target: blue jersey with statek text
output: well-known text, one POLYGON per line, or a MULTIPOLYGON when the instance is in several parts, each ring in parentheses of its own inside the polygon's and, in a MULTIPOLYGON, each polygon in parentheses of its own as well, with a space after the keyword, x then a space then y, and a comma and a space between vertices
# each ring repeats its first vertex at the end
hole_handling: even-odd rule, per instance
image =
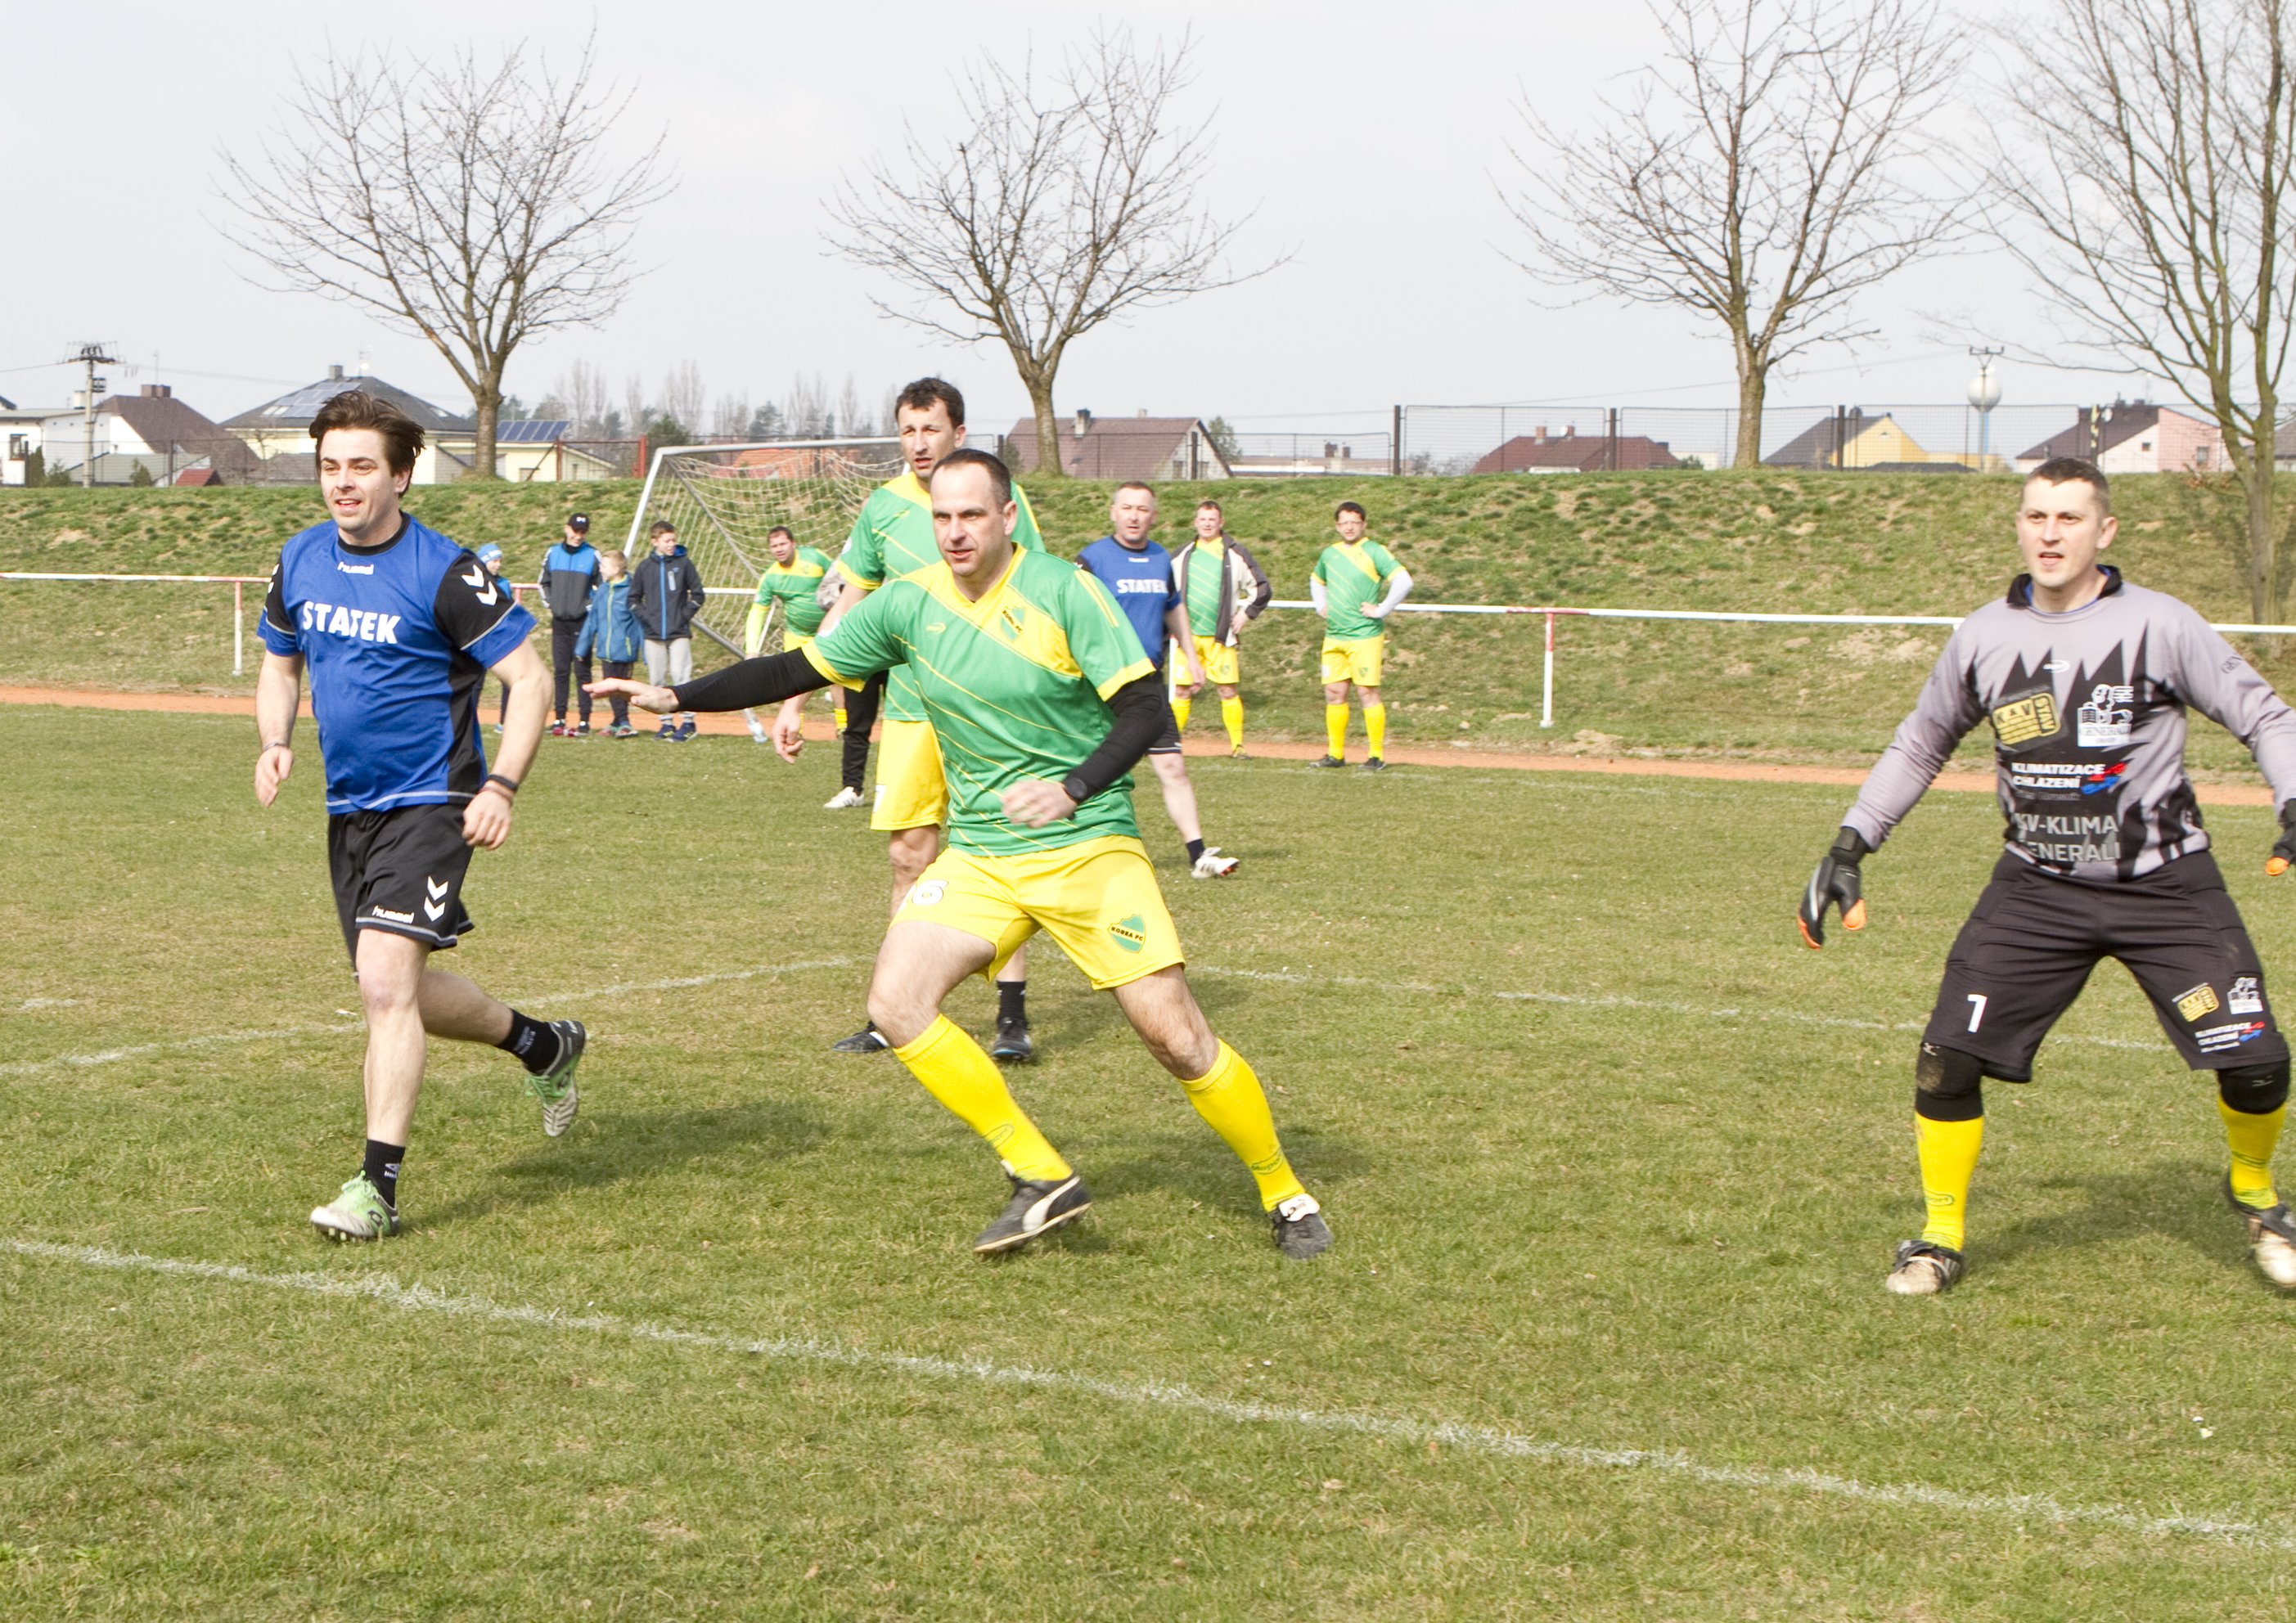
POLYGON ((282 549, 259 625, 265 646, 276 655, 304 658, 326 775, 328 811, 336 814, 465 801, 482 786, 487 770, 477 702, 485 671, 525 643, 536 622, 467 549, 407 515, 392 540, 367 547, 343 542, 333 521, 324 522, 293 537, 282 549))
POLYGON ((1152 539, 1136 550, 1107 535, 1080 551, 1077 563, 1104 584, 1138 635, 1144 654, 1160 670, 1163 665, 1169 635, 1166 615, 1182 602, 1169 553, 1152 539))

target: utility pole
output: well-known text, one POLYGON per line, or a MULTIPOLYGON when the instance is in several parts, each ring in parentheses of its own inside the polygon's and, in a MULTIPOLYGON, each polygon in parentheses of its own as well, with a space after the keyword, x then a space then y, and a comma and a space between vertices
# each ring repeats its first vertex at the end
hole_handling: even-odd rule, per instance
POLYGON ((84 365, 86 384, 83 395, 83 457, 81 483, 84 488, 92 488, 94 483, 94 424, 97 393, 105 387, 105 381, 97 377, 94 370, 97 365, 117 364, 119 357, 109 353, 107 345, 98 342, 83 343, 76 354, 66 357, 65 365, 78 364, 84 365))

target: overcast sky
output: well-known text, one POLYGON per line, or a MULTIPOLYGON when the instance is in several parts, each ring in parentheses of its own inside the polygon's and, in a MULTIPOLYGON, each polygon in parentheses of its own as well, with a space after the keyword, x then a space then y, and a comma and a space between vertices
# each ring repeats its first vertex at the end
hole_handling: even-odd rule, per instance
MULTIPOLYGON (((1057 386, 1062 411, 1220 414, 1250 430, 1380 423, 1391 403, 1558 401, 1720 406, 1732 398, 1727 346, 1685 314, 1595 302, 1559 310, 1505 256, 1521 243, 1498 197, 1524 96, 1561 128, 1582 127, 1652 50, 1653 30, 1633 5, 1273 3, 968 5, 952 28, 936 7, 905 3, 861 7, 657 2, 596 14, 601 61, 636 93, 617 136, 632 148, 664 131, 679 189, 648 215, 642 251, 652 268, 605 327, 554 334, 514 360, 509 387, 532 402, 578 357, 621 381, 694 361, 710 394, 782 398, 799 373, 856 380, 865 401, 928 369, 965 387, 976 426, 1001 429, 1026 403, 1000 348, 955 347, 873 312, 868 275, 825 254, 824 197, 912 126, 930 136, 955 131, 954 66, 972 53, 1051 57, 1097 21, 1129 21, 1146 35, 1195 29, 1201 77, 1189 103, 1218 137, 1209 206, 1256 214, 1238 249, 1245 262, 1292 257, 1267 276, 1095 332, 1073 348, 1057 386)), ((399 38, 430 52, 526 41, 570 61, 586 23, 574 8, 405 0, 370 13, 286 5, 193 8, 127 0, 102 8, 50 9, 0 51, 0 100, 12 158, 0 242, 0 393, 26 405, 63 400, 78 374, 52 362, 86 338, 119 346, 115 390, 157 378, 217 419, 365 356, 373 371, 458 410, 468 401, 427 344, 345 304, 259 289, 217 230, 222 150, 251 151, 302 63, 371 42, 363 17, 389 17, 399 38)), ((1997 253, 1940 259, 1883 288, 1865 307, 1881 337, 1855 354, 1825 352, 1772 388, 1773 402, 1958 402, 1972 369, 1958 332, 1944 341, 1919 312, 1947 310, 2005 325, 2028 319, 2032 300, 2017 269, 1997 253)), ((2001 374, 2010 404, 2110 398, 2114 381, 2009 366, 2001 374)))

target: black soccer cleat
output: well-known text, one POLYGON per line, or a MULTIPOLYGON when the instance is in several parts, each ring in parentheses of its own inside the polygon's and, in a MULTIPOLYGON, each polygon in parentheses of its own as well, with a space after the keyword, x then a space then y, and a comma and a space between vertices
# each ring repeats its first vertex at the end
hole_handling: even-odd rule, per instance
POLYGON ((1923 1296, 1941 1294, 1957 1283, 1964 1271, 1964 1256, 1959 1250, 1920 1240, 1909 1240, 1898 1246, 1893 1268, 1885 1280, 1885 1288, 1893 1294, 1923 1296))
POLYGON ((1367 773, 1377 773, 1388 769, 1382 756, 1371 755, 1362 764, 1361 770, 1367 773))
POLYGON ((972 1245, 976 1255, 988 1255, 1017 1249, 1048 1231, 1080 1216, 1090 1208, 1090 1197, 1079 1177, 1072 1173, 1064 1179, 1023 1181, 1006 1166, 1006 1174, 1013 1183, 1013 1195, 1002 1215, 976 1238, 972 1245))
POLYGON ((1284 1257, 1304 1260, 1319 1256, 1332 1246, 1333 1237, 1313 1197, 1303 1193, 1279 1202, 1270 1213, 1275 1245, 1284 1257))
POLYGON ((1345 762, 1341 757, 1328 755, 1310 763, 1311 769, 1338 769, 1345 766, 1345 762))
POLYGON ((997 1062, 1027 1062, 1032 1060, 1034 1052, 1033 1042, 1029 1024, 1025 1018, 1009 1020, 1000 1019, 997 1023, 995 1039, 987 1050, 990 1057, 997 1062))
POLYGON ((872 1054, 889 1051, 892 1046, 888 1039, 872 1025, 865 1026, 858 1031, 832 1044, 831 1051, 842 1053, 872 1054))

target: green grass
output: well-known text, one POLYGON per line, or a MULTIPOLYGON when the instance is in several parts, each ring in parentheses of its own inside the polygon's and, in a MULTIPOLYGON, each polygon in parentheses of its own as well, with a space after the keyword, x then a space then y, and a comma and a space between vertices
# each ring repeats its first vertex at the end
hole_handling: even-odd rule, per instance
MULTIPOLYGON (((1214 838, 1246 859, 1232 883, 1191 884, 1152 793, 1143 815, 1214 1024, 1255 1062, 1340 1245, 1314 1266, 1275 1258, 1243 1175, 1095 995, 1047 949, 1034 976, 1040 1062, 1017 1086, 1095 1190, 1085 1223, 1000 1266, 965 1251, 1003 1193, 989 1155, 887 1060, 839 1060, 883 914, 882 840, 817 809, 832 772, 818 752, 791 770, 744 742, 549 747, 504 852, 479 858, 458 969, 594 1031, 580 1122, 554 1144, 504 1055, 440 1045, 406 1168, 408 1234, 378 1248, 328 1249, 303 1220, 357 1163, 358 1037, 327 893, 315 774, 259 813, 241 721, 12 709, 0 713, 12 780, 0 928, 19 947, 0 1025, 0 1242, 80 1246, 565 1315, 554 1324, 0 1250, 0 1615, 36 1618, 2213 1619, 2290 1611, 2284 1488, 2296 1441, 2279 1355, 2296 1314, 2257 1279, 2215 1189, 2224 1153, 2209 1088, 2181 1072, 2125 976, 2102 974, 2026 1088, 1997 1087, 1964 1286, 1939 1302, 1887 1298, 1879 1277, 1920 1209, 1906 1124, 1913 1034, 1998 831, 1988 797, 1934 796, 1868 869, 1874 928, 1820 956, 1796 947, 1786 911, 1841 807, 1840 790, 1416 770, 1324 779, 1283 762, 1206 763, 1196 774, 1214 838), (1753 1483, 1234 1418, 1153 1400, 1176 1385, 1214 1401, 1486 1428, 1574 1448, 1665 1450, 1753 1483), (2265 1542, 2059 1520, 2015 1496, 2259 1523, 2265 1542), (634 1337, 635 1324, 842 1349, 849 1362, 634 1337), (899 1355, 1062 1373, 1110 1387, 1012 1384, 887 1361, 899 1355), (1913 1506, 1792 1486, 1793 1471, 1961 1496, 1913 1506), (594 989, 754 970, 662 991, 594 989), (42 1062, 152 1044, 103 1065, 42 1062)), ((2267 815, 2214 811, 2230 881, 2268 963, 2296 949, 2287 895, 2258 877, 2267 815)), ((951 1011, 979 1030, 992 1004, 969 986, 951 1011)))
MULTIPOLYGON (((1162 536, 1177 542, 1200 491, 1216 492, 1286 597, 1300 598, 1338 498, 1364 500, 1381 537, 1414 572, 1422 601, 1934 615, 1964 614, 2014 572, 2008 516, 2017 487, 2012 479, 1766 473, 1226 482, 1165 488, 1162 536)), ((1559 636, 1555 728, 1539 729, 1540 622, 1403 619, 1391 636, 1386 695, 1398 742, 1849 760, 1875 755, 1913 698, 1943 641, 1942 630, 1563 621, 1559 636)), ((265 574, 282 538, 319 516, 308 491, 90 491, 0 490, 0 570, 265 574)), ((253 679, 230 676, 230 599, 218 588, 0 585, 0 683, 248 692, 253 679)), ((2234 492, 2216 481, 2144 475, 2115 483, 2124 531, 2114 555, 2135 579, 2182 595, 2220 621, 2247 621, 2251 611, 2218 537, 2234 516, 2234 492)), ((1298 611, 1271 616, 1245 643, 1244 689, 1257 729, 1292 737, 1321 737, 1317 621, 1298 611)), ((498 541, 528 570, 554 537, 569 497, 562 488, 463 486, 418 491, 414 511, 468 544, 498 541)), ((1069 553, 1105 527, 1108 485, 1066 480, 1036 493, 1039 516, 1056 549, 1069 553)), ((628 482, 581 487, 601 536, 627 529, 639 488, 628 482)), ((2238 747, 2204 725, 2195 762, 2211 773, 2252 776, 2238 747)), ((2260 638, 2248 651, 2283 688, 2296 686, 2296 650, 2260 638)))

